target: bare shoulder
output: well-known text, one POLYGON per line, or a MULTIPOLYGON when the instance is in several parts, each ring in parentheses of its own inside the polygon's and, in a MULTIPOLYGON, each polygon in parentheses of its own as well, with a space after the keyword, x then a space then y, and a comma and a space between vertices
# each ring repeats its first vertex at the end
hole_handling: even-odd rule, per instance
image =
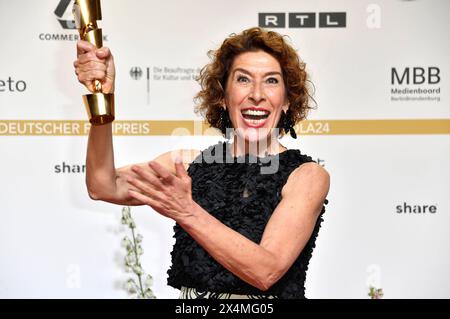
POLYGON ((304 163, 292 171, 282 191, 283 195, 287 195, 296 193, 300 190, 308 190, 311 196, 317 196, 321 198, 325 199, 328 193, 330 185, 330 175, 326 169, 320 165, 315 162, 307 162, 309 163, 304 163))
POLYGON ((322 166, 315 162, 308 162, 300 165, 292 172, 290 176, 294 179, 302 178, 305 176, 310 176, 316 178, 323 179, 327 179, 331 178, 327 170, 322 166))

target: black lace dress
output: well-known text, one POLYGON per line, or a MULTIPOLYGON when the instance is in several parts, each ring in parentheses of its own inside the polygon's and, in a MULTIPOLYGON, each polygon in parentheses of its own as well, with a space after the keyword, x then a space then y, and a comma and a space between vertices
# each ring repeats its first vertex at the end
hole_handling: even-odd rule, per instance
MULTIPOLYGON (((289 149, 278 154, 261 157, 246 155, 232 158, 230 144, 226 142, 219 142, 203 151, 189 166, 188 173, 192 180, 192 195, 194 200, 209 213, 228 226, 254 242, 259 243, 268 220, 281 199, 281 191, 292 171, 303 163, 313 162, 312 158, 295 149, 289 149)), ((181 290, 185 298, 229 298, 233 295, 246 295, 250 298, 266 298, 270 297, 288 299, 305 298, 305 280, 309 263, 325 210, 324 205, 311 236, 303 250, 289 270, 268 291, 262 291, 240 279, 216 261, 177 223, 174 227, 174 237, 176 241, 171 253, 172 264, 168 272, 168 285, 181 290)), ((325 199, 324 204, 329 202, 325 199)))

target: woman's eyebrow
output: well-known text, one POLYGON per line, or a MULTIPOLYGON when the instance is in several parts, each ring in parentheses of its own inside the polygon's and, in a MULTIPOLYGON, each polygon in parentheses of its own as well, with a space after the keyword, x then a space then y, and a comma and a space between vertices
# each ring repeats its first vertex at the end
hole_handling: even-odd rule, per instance
MULTIPOLYGON (((251 72, 246 70, 242 68, 236 68, 233 72, 233 74, 238 71, 249 75, 253 75, 252 74, 251 72)), ((280 75, 281 77, 281 73, 277 71, 272 71, 265 73, 264 76, 271 75, 280 75)))

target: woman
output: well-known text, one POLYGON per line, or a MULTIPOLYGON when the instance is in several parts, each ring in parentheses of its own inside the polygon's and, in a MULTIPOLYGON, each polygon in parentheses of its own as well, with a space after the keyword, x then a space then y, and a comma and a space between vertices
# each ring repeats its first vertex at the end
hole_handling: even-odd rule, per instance
MULTIPOLYGON (((116 169, 114 165, 111 124, 91 128, 88 141, 86 182, 90 198, 123 205, 148 205, 160 214, 176 221, 174 229, 176 241, 172 253, 172 265, 168 272, 168 284, 181 290, 181 298, 305 298, 304 287, 306 272, 325 209, 330 180, 326 170, 296 149, 286 149, 278 140, 285 132, 296 138, 293 126, 304 118, 311 107, 304 62, 300 61, 296 52, 279 34, 258 28, 252 28, 226 38, 218 50, 210 52, 211 62, 202 69, 198 79, 202 89, 196 96, 198 102, 197 111, 204 115, 211 127, 219 128, 230 141, 218 143, 201 152, 193 150, 179 150, 162 154, 152 161, 116 169)), ((115 71, 113 58, 108 48, 97 49, 88 43, 81 41, 77 43, 78 57, 74 64, 79 81, 92 91, 92 80, 102 80, 103 93, 114 92, 115 71)))

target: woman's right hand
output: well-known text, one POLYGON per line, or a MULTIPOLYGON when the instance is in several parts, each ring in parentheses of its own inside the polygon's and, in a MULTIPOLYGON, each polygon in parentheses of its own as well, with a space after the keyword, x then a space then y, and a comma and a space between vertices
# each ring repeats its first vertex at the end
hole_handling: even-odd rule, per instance
POLYGON ((86 41, 81 40, 77 42, 77 59, 74 63, 75 71, 79 82, 83 84, 90 92, 95 93, 95 87, 94 80, 99 80, 102 85, 102 93, 114 93, 115 75, 115 69, 113 57, 109 48, 105 47, 98 49, 92 44, 86 41))

